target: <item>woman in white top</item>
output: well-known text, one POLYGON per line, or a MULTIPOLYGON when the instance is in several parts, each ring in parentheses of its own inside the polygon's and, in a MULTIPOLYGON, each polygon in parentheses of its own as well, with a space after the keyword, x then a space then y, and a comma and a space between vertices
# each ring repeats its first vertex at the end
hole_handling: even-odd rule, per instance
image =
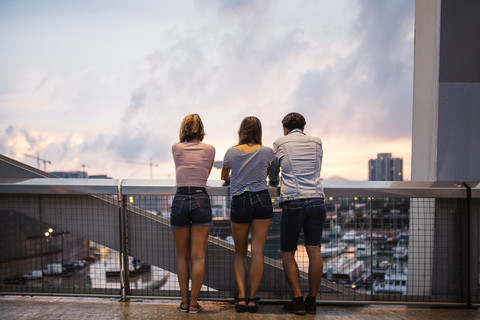
POLYGON ((171 207, 171 226, 175 241, 178 254, 177 263, 177 274, 182 297, 180 308, 181 312, 197 313, 201 308, 198 302, 198 298, 205 274, 205 257, 207 242, 212 220, 212 214, 209 196, 205 190, 206 182, 214 163, 215 150, 213 146, 201 142, 205 134, 202 121, 196 113, 185 117, 182 122, 179 136, 181 141, 172 145, 172 153, 175 161, 177 190, 171 207), (191 278, 192 282, 190 298, 189 296, 190 260, 192 264, 191 278))
POLYGON ((235 275, 239 293, 235 308, 237 312, 257 312, 258 308, 256 295, 263 275, 264 255, 264 249, 269 227, 273 216, 272 202, 268 190, 266 179, 268 172, 274 158, 273 150, 268 147, 262 146, 262 129, 260 120, 255 117, 246 117, 241 123, 239 131, 239 144, 228 149, 224 157, 222 172, 222 179, 231 183, 230 192, 232 196, 231 215, 231 224, 235 247, 235 275), (250 291, 248 297, 246 296, 247 278, 247 265, 246 260, 248 248, 248 236, 251 228, 251 245, 252 261, 249 274, 250 284, 250 291))

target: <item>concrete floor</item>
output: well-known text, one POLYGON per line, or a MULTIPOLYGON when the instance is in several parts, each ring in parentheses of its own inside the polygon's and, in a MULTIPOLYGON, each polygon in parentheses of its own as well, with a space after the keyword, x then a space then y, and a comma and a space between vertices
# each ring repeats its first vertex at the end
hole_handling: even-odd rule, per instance
POLYGON ((114 299, 79 298, 0 296, 0 319, 52 319, 56 320, 65 319, 86 319, 90 320, 101 319, 216 319, 296 319, 300 318, 309 319, 402 319, 412 320, 416 319, 420 320, 429 319, 441 320, 446 319, 480 319, 480 310, 473 309, 428 308, 396 306, 318 306, 316 315, 298 316, 284 313, 280 304, 261 305, 258 314, 239 314, 234 311, 232 304, 221 302, 201 302, 204 310, 197 314, 180 313, 178 309, 179 301, 151 300, 137 300, 121 303, 114 299))

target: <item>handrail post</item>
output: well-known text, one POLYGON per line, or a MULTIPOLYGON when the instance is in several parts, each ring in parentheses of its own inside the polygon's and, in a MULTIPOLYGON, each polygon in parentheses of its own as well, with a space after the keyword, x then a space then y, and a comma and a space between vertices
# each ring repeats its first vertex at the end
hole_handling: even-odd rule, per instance
POLYGON ((372 205, 373 201, 371 200, 374 199, 370 197, 368 198, 369 202, 369 218, 370 246, 370 278, 371 291, 370 300, 373 300, 374 293, 373 290, 373 283, 374 279, 373 270, 374 266, 373 257, 373 220, 372 213, 373 215, 372 205))
POLYGON ((120 179, 118 186, 119 217, 120 241, 120 276, 121 296, 120 301, 126 301, 128 300, 127 296, 130 290, 129 285, 129 276, 128 241, 128 233, 127 212, 126 208, 127 204, 127 196, 122 194, 121 185, 121 181, 120 179))
POLYGON ((462 260, 465 264, 465 274, 464 278, 465 284, 464 286, 465 290, 465 296, 467 307, 472 307, 472 288, 471 284, 472 278, 471 271, 472 253, 471 248, 472 238, 471 227, 477 227, 472 225, 471 213, 472 193, 471 187, 467 183, 463 183, 467 190, 466 209, 464 214, 465 220, 461 224, 460 228, 461 232, 464 236, 463 243, 465 246, 465 253, 463 253, 464 258, 462 260))
POLYGON ((45 283, 43 280, 44 261, 43 242, 43 232, 45 232, 41 229, 42 223, 42 196, 38 194, 38 204, 39 212, 38 210, 39 218, 39 233, 41 238, 40 239, 40 265, 42 272, 42 284, 41 288, 42 288, 41 292, 43 293, 45 289, 45 283))

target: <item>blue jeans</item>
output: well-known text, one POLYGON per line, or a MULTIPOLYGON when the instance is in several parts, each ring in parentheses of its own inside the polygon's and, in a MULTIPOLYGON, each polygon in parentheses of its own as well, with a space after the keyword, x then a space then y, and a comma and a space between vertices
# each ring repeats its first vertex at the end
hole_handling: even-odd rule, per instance
POLYGON ((280 247, 281 251, 289 252, 297 250, 297 246, 300 233, 303 228, 305 245, 314 246, 321 246, 321 243, 323 228, 326 218, 326 208, 323 198, 312 198, 308 199, 302 199, 282 202, 282 212, 280 232, 280 247))
POLYGON ((232 197, 231 214, 230 221, 237 223, 250 223, 254 219, 271 219, 273 216, 273 210, 271 198, 268 190, 263 190, 258 192, 249 192, 247 191, 240 195, 232 197))
POLYGON ((211 226, 212 217, 212 213, 209 195, 203 187, 178 187, 172 203, 170 219, 172 229, 179 228, 185 228, 192 225, 203 226, 211 226))

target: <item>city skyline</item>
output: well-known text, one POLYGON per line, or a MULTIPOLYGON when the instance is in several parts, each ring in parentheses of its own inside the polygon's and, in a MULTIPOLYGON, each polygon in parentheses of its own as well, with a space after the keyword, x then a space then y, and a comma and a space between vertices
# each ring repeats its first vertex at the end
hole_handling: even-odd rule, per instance
MULTIPOLYGON (((238 127, 244 116, 255 115, 263 122, 263 144, 269 146, 282 134, 281 120, 286 113, 293 111, 302 113, 307 121, 305 132, 322 138, 324 150, 322 173, 323 179, 338 176, 351 180, 368 180, 368 169, 365 164, 371 155, 387 150, 404 159, 404 178, 408 181, 410 176, 413 74, 414 1, 361 1, 345 0, 332 3, 253 1, 180 1, 173 3, 144 0, 138 2, 118 1, 113 8, 109 3, 87 1, 79 5, 71 1, 48 0, 40 5, 34 2, 0 2, 0 42, 2 46, 0 85, 0 153, 35 167, 37 161, 26 154, 48 160, 47 171, 79 171, 85 169, 94 174, 107 174, 115 178, 150 178, 149 160, 159 165, 152 168, 152 177, 159 179, 175 178, 170 146, 177 141, 180 122, 187 113, 200 113, 207 133, 204 141, 217 147, 216 160, 221 160, 228 147, 236 143, 238 127)), ((212 179, 220 179, 219 170, 212 172, 212 179)))
POLYGON ((392 157, 392 153, 378 153, 376 159, 369 159, 368 165, 369 167, 369 171, 368 175, 369 177, 368 181, 403 181, 403 158, 392 157))

